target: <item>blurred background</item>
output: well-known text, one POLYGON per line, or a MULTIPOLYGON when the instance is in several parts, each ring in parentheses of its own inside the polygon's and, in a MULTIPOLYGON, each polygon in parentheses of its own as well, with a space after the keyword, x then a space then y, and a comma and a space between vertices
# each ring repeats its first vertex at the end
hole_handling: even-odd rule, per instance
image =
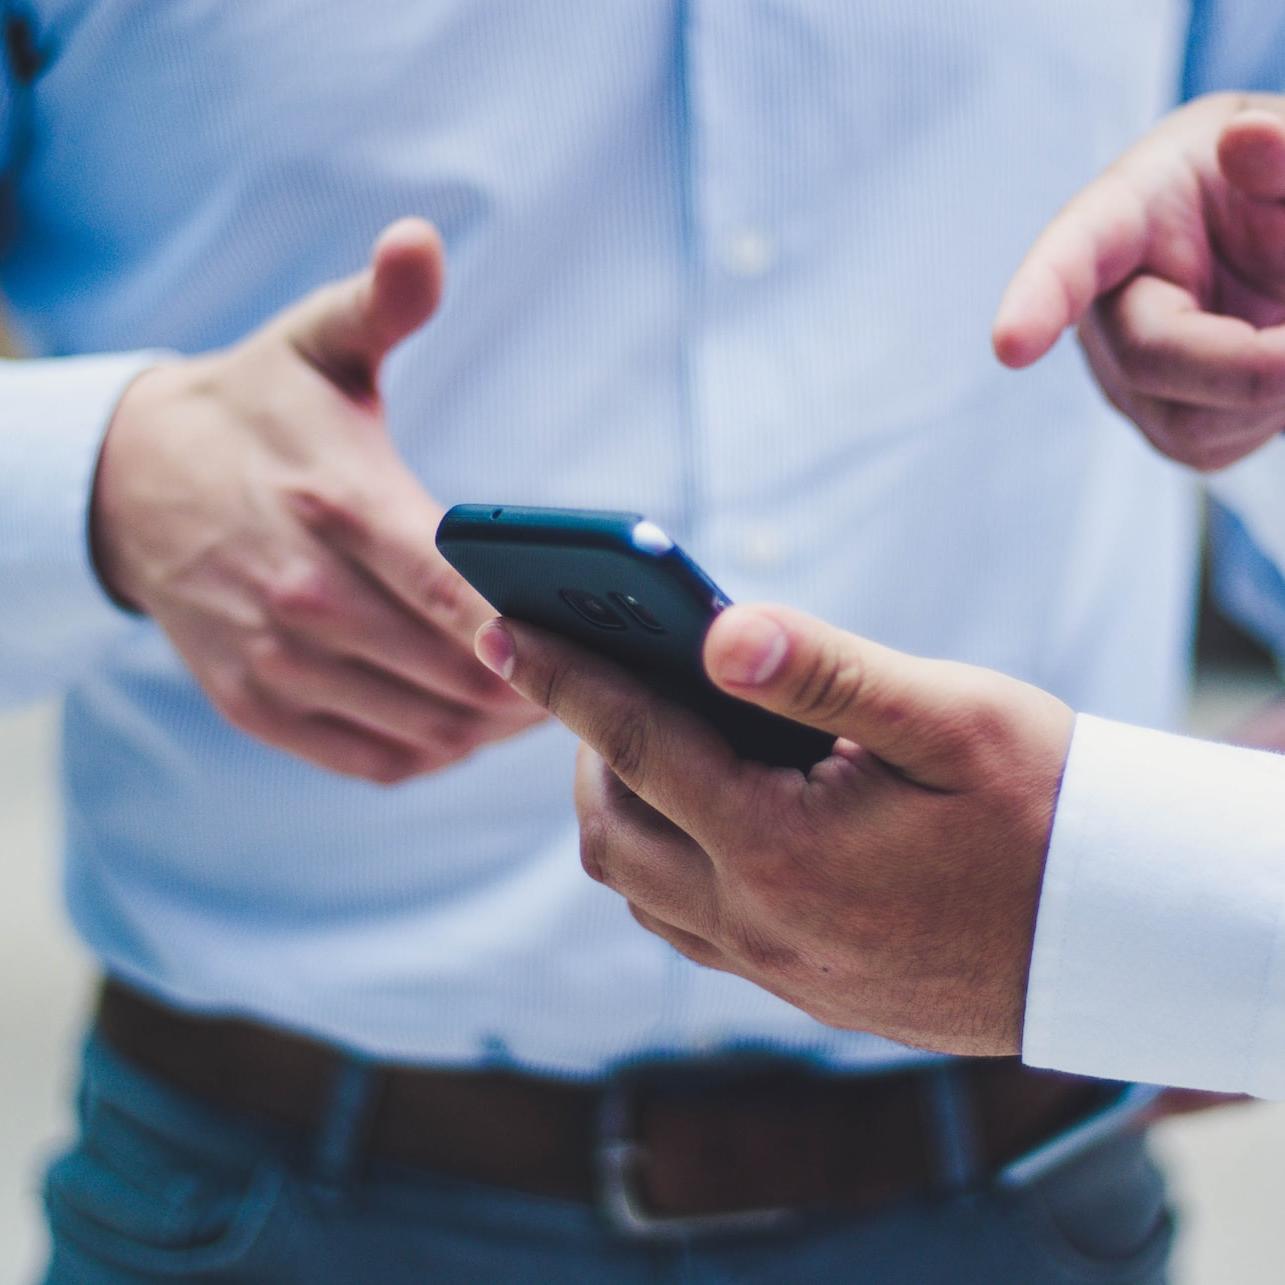
MULTIPOLYGON (((5 896, 0 901, 0 969, 7 981, 0 994, 0 1283, 34 1281, 46 1252, 38 1192, 43 1165, 68 1132, 74 1058, 93 984, 93 969, 70 933, 60 905, 58 846, 59 823, 54 787, 58 711, 44 706, 0 719, 0 858, 5 863, 5 896)), ((1276 1285, 1285 1279, 1285 1227, 1282 1222, 1281 1193, 1285 1188, 1285 1106, 1258 1103, 1167 1122, 1156 1130, 1156 1145, 1171 1167, 1183 1227, 1175 1285, 1276 1285)), ((1192 711, 1192 728, 1215 737, 1285 689, 1264 656, 1207 608, 1202 627, 1198 684, 1192 711)))

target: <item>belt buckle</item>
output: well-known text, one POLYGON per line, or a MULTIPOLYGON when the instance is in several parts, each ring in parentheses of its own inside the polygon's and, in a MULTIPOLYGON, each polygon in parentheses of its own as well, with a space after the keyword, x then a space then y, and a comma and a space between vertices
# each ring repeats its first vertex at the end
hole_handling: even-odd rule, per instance
POLYGON ((638 1178, 647 1160, 646 1146, 633 1132, 634 1107, 641 1088, 650 1079, 661 1078, 632 1071, 611 1077, 603 1091, 599 1113, 596 1151, 597 1207, 605 1223, 621 1237, 638 1240, 676 1240, 752 1234, 779 1230, 799 1218, 799 1211, 789 1206, 709 1214, 653 1215, 640 1192, 638 1178))

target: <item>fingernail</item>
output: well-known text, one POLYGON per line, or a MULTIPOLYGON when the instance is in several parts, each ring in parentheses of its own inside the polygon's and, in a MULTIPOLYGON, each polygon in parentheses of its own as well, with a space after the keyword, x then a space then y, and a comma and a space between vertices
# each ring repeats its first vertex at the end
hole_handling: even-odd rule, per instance
POLYGON ((511 635, 499 622, 493 620, 482 626, 475 637, 475 653, 481 662, 507 682, 511 680, 515 665, 516 655, 515 646, 511 635))
POLYGON ((746 686, 757 686, 769 681, 779 669, 787 651, 788 641, 785 631, 773 620, 765 616, 747 614, 739 622, 730 645, 724 651, 719 664, 719 676, 729 683, 746 686))

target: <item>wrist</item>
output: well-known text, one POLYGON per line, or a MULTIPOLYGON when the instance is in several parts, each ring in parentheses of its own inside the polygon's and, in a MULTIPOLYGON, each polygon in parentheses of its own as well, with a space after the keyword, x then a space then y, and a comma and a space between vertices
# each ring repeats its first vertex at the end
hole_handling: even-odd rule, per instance
POLYGON ((130 537, 134 523, 132 498, 153 425, 172 417, 177 394, 175 374, 180 363, 167 363, 142 370, 126 387, 116 405, 103 438, 91 486, 88 531, 91 560, 103 590, 123 609, 141 613, 146 611, 142 578, 138 574, 130 537))

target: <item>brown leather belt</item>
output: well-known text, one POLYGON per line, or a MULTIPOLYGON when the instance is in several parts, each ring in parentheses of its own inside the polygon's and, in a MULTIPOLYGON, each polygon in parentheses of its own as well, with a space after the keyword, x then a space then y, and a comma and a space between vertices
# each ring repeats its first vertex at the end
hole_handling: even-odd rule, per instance
MULTIPOLYGON (((726 1061, 664 1064, 595 1083, 574 1083, 497 1070, 450 1070, 381 1065, 364 1135, 364 1155, 509 1189, 599 1204, 617 1224, 643 1229, 825 1206, 862 1210, 950 1187, 953 1158, 943 1154, 942 1087, 947 1085, 967 1124, 975 1157, 971 1176, 980 1181, 1101 1105, 1119 1086, 1024 1068, 1016 1059, 981 1059, 947 1064, 949 1071, 926 1069, 862 1076, 826 1074, 796 1062, 726 1061)), ((308 1132, 322 1126, 345 1055, 331 1046, 256 1023, 179 1012, 109 979, 102 989, 97 1018, 99 1035, 122 1057, 177 1088, 217 1106, 308 1132)))

